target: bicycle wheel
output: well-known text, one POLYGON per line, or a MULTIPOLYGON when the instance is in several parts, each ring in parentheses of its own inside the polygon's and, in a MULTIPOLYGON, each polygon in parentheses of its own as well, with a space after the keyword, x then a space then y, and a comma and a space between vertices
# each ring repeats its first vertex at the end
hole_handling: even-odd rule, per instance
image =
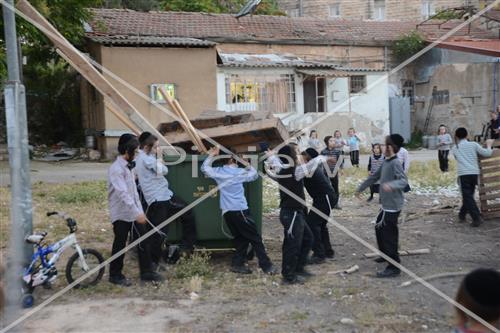
MULTIPOLYGON (((87 273, 87 272, 100 265, 104 260, 103 256, 96 250, 87 248, 88 249, 82 249, 83 256, 86 263, 88 267, 88 271, 84 270, 80 262, 80 258, 77 252, 72 255, 68 261, 66 268, 66 276, 68 283, 72 283, 74 281, 87 273)), ((83 288, 97 284, 101 279, 104 273, 105 269, 103 266, 102 268, 92 274, 75 286, 77 288, 83 288)))

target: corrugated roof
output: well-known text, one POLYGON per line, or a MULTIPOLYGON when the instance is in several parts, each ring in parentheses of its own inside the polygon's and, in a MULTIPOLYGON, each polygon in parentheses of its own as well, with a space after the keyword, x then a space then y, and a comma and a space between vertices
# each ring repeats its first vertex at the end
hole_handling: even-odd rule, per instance
POLYGON ((232 53, 223 53, 219 52, 219 56, 222 62, 219 66, 226 67, 253 68, 335 68, 339 64, 328 62, 308 61, 294 55, 286 54, 254 54, 232 53))
POLYGON ((479 54, 496 57, 500 57, 500 40, 475 40, 471 41, 457 41, 445 42, 438 44, 438 47, 443 48, 459 51, 472 53, 479 54))
POLYGON ((101 36, 90 35, 89 39, 97 43, 105 45, 122 46, 138 45, 147 46, 176 46, 199 47, 211 47, 216 45, 216 43, 210 41, 192 38, 174 37, 143 36, 123 35, 101 36))

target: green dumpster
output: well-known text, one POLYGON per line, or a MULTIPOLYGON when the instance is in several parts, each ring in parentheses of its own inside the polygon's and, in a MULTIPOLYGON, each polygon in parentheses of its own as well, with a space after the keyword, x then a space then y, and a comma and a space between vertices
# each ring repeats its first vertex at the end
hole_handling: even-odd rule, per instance
MULTIPOLYGON (((193 209, 196 222, 197 232, 197 246, 209 249, 228 249, 233 248, 232 237, 229 230, 223 220, 222 214, 219 203, 219 192, 217 192, 196 205, 193 209)), ((189 204, 198 199, 217 186, 215 181, 205 176, 200 169, 203 162, 207 156, 205 155, 187 155, 184 161, 178 164, 172 165, 167 164, 169 169, 167 177, 171 190, 189 204), (197 174, 193 174, 195 169, 197 174)), ((257 228, 261 233, 262 219, 262 179, 260 176, 256 181, 245 184, 245 193, 251 214, 257 226, 257 228)), ((167 239, 169 243, 174 244, 180 242, 182 235, 182 229, 179 221, 175 221, 169 224, 169 230, 167 239)), ((166 156, 164 161, 174 163, 178 160, 178 157, 172 156, 166 156)))

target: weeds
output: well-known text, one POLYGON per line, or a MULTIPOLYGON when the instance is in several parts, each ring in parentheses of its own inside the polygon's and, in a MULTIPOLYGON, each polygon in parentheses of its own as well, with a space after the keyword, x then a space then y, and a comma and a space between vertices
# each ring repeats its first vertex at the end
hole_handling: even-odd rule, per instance
POLYGON ((175 272, 175 276, 180 279, 184 279, 188 278, 209 276, 213 273, 212 266, 210 263, 210 253, 206 252, 196 252, 189 256, 184 256, 180 259, 176 265, 175 272))
POLYGON ((61 186, 61 189, 57 192, 56 192, 54 197, 56 202, 61 203, 77 203, 100 202, 106 200, 106 181, 99 181, 97 182, 86 182, 75 184, 68 186, 61 186))

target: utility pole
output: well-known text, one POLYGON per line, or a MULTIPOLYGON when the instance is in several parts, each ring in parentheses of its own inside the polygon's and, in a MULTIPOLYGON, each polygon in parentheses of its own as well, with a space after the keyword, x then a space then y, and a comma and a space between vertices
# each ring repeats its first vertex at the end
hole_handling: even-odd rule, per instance
POLYGON ((31 261, 33 250, 24 240, 25 236, 32 233, 32 197, 30 177, 30 169, 25 89, 21 81, 18 45, 17 39, 14 6, 14 0, 2 1, 8 73, 8 79, 4 89, 10 172, 11 198, 11 208, 10 213, 11 225, 10 247, 7 258, 11 265, 7 272, 7 301, 9 309, 14 310, 20 305, 21 289, 21 277, 23 266, 31 261))

